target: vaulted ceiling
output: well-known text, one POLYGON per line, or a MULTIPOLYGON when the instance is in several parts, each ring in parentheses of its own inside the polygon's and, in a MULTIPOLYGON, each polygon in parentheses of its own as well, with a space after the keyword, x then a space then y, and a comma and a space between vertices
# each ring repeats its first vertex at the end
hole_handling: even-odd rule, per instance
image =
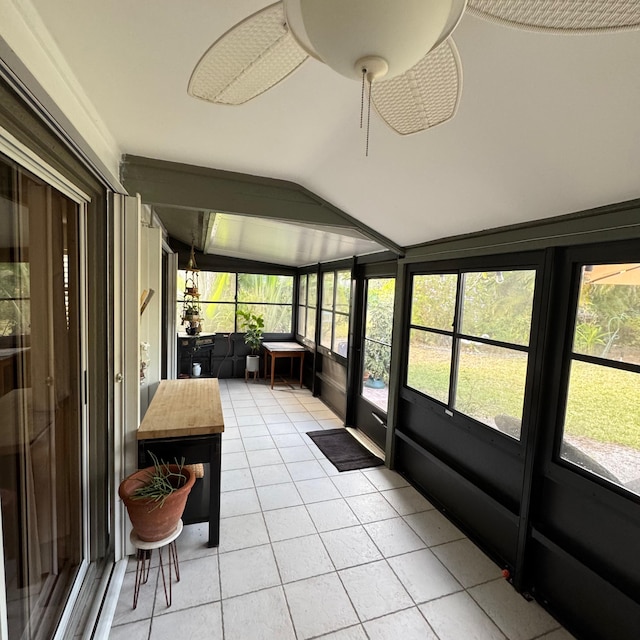
POLYGON ((188 0, 30 0, 76 78, 83 92, 113 137, 120 152, 296 182, 399 245, 406 246, 444 237, 572 212, 640 197, 640 32, 583 36, 565 36, 515 30, 465 15, 454 34, 463 64, 464 86, 459 111, 452 121, 408 138, 396 135, 377 119, 372 121, 369 157, 365 157, 363 133, 359 128, 360 86, 312 59, 275 88, 240 107, 216 106, 187 96, 187 84, 193 67, 212 42, 243 18, 269 4, 268 0, 188 0))

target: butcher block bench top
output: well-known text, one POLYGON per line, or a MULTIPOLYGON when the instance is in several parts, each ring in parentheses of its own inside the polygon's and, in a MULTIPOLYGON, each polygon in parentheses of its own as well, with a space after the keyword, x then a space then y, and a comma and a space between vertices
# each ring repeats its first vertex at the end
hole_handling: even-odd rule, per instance
POLYGON ((218 381, 213 378, 195 379, 162 380, 148 408, 137 433, 138 440, 209 435, 224 432, 224 423, 218 381))

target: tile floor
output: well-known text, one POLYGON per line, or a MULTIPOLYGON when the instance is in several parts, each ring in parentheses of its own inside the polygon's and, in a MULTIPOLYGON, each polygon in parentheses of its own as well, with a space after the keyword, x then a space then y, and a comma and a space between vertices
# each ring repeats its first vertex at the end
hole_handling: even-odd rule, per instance
POLYGON ((137 610, 131 608, 135 563, 130 561, 110 633, 111 640, 162 640, 174 638, 236 640, 304 640, 314 638, 341 640, 534 640, 569 640, 573 638, 535 602, 526 602, 501 576, 499 568, 399 475, 382 467, 340 474, 305 435, 306 431, 343 426, 333 413, 306 390, 279 387, 271 391, 268 386, 236 380, 220 381, 226 428, 223 439, 220 547, 212 550, 206 546, 207 523, 186 526, 178 541, 181 581, 173 584, 173 606, 167 609, 157 566, 141 592, 137 610))

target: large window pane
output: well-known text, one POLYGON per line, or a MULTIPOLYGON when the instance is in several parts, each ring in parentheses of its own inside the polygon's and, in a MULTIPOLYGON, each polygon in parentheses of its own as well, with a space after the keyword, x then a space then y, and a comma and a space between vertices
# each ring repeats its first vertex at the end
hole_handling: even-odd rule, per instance
POLYGON ((640 386, 640 374, 573 360, 571 367, 561 454, 562 458, 610 481, 624 487, 640 495, 640 405, 638 401, 640 386))
POLYGON ((299 335, 305 336, 306 324, 306 307, 302 306, 298 307, 297 329, 299 335))
POLYGON ((449 331, 453 331, 453 326, 456 297, 457 274, 436 274, 434 275, 417 275, 413 277, 411 320, 412 324, 449 331))
POLYGON ((633 264, 616 264, 590 265, 582 268, 580 296, 574 338, 573 350, 577 353, 592 355, 640 365, 640 263, 633 264))
POLYGON ((410 338, 407 378, 407 385, 444 403, 448 403, 452 337, 415 329, 411 329, 410 338))
POLYGON ((499 341, 528 346, 529 340, 535 278, 535 270, 517 271, 478 272, 464 274, 461 333, 469 335, 479 336, 499 341))
POLYGON ((461 341, 457 385, 455 396, 455 409, 487 425, 498 429, 519 440, 522 415, 528 354, 522 352, 471 341, 461 341))
POLYGON ((238 274, 238 302, 251 302, 286 303, 291 304, 293 299, 293 276, 254 274, 238 274))

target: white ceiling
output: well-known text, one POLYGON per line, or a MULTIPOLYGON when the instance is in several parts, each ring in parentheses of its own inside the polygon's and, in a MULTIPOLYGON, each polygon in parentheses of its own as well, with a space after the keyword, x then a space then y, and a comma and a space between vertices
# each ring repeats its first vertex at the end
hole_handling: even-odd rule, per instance
POLYGON ((269 4, 269 0, 107 0, 32 0, 79 82, 124 153, 291 180, 299 183, 402 246, 571 212, 640 197, 640 32, 586 36, 560 36, 514 30, 465 15, 453 36, 462 57, 464 85, 459 112, 449 123, 410 137, 397 136, 378 120, 373 121, 369 158, 364 157, 364 134, 359 130, 360 86, 312 59, 270 91, 240 107, 215 106, 189 97, 185 90, 194 65, 216 38, 248 15, 269 4))

